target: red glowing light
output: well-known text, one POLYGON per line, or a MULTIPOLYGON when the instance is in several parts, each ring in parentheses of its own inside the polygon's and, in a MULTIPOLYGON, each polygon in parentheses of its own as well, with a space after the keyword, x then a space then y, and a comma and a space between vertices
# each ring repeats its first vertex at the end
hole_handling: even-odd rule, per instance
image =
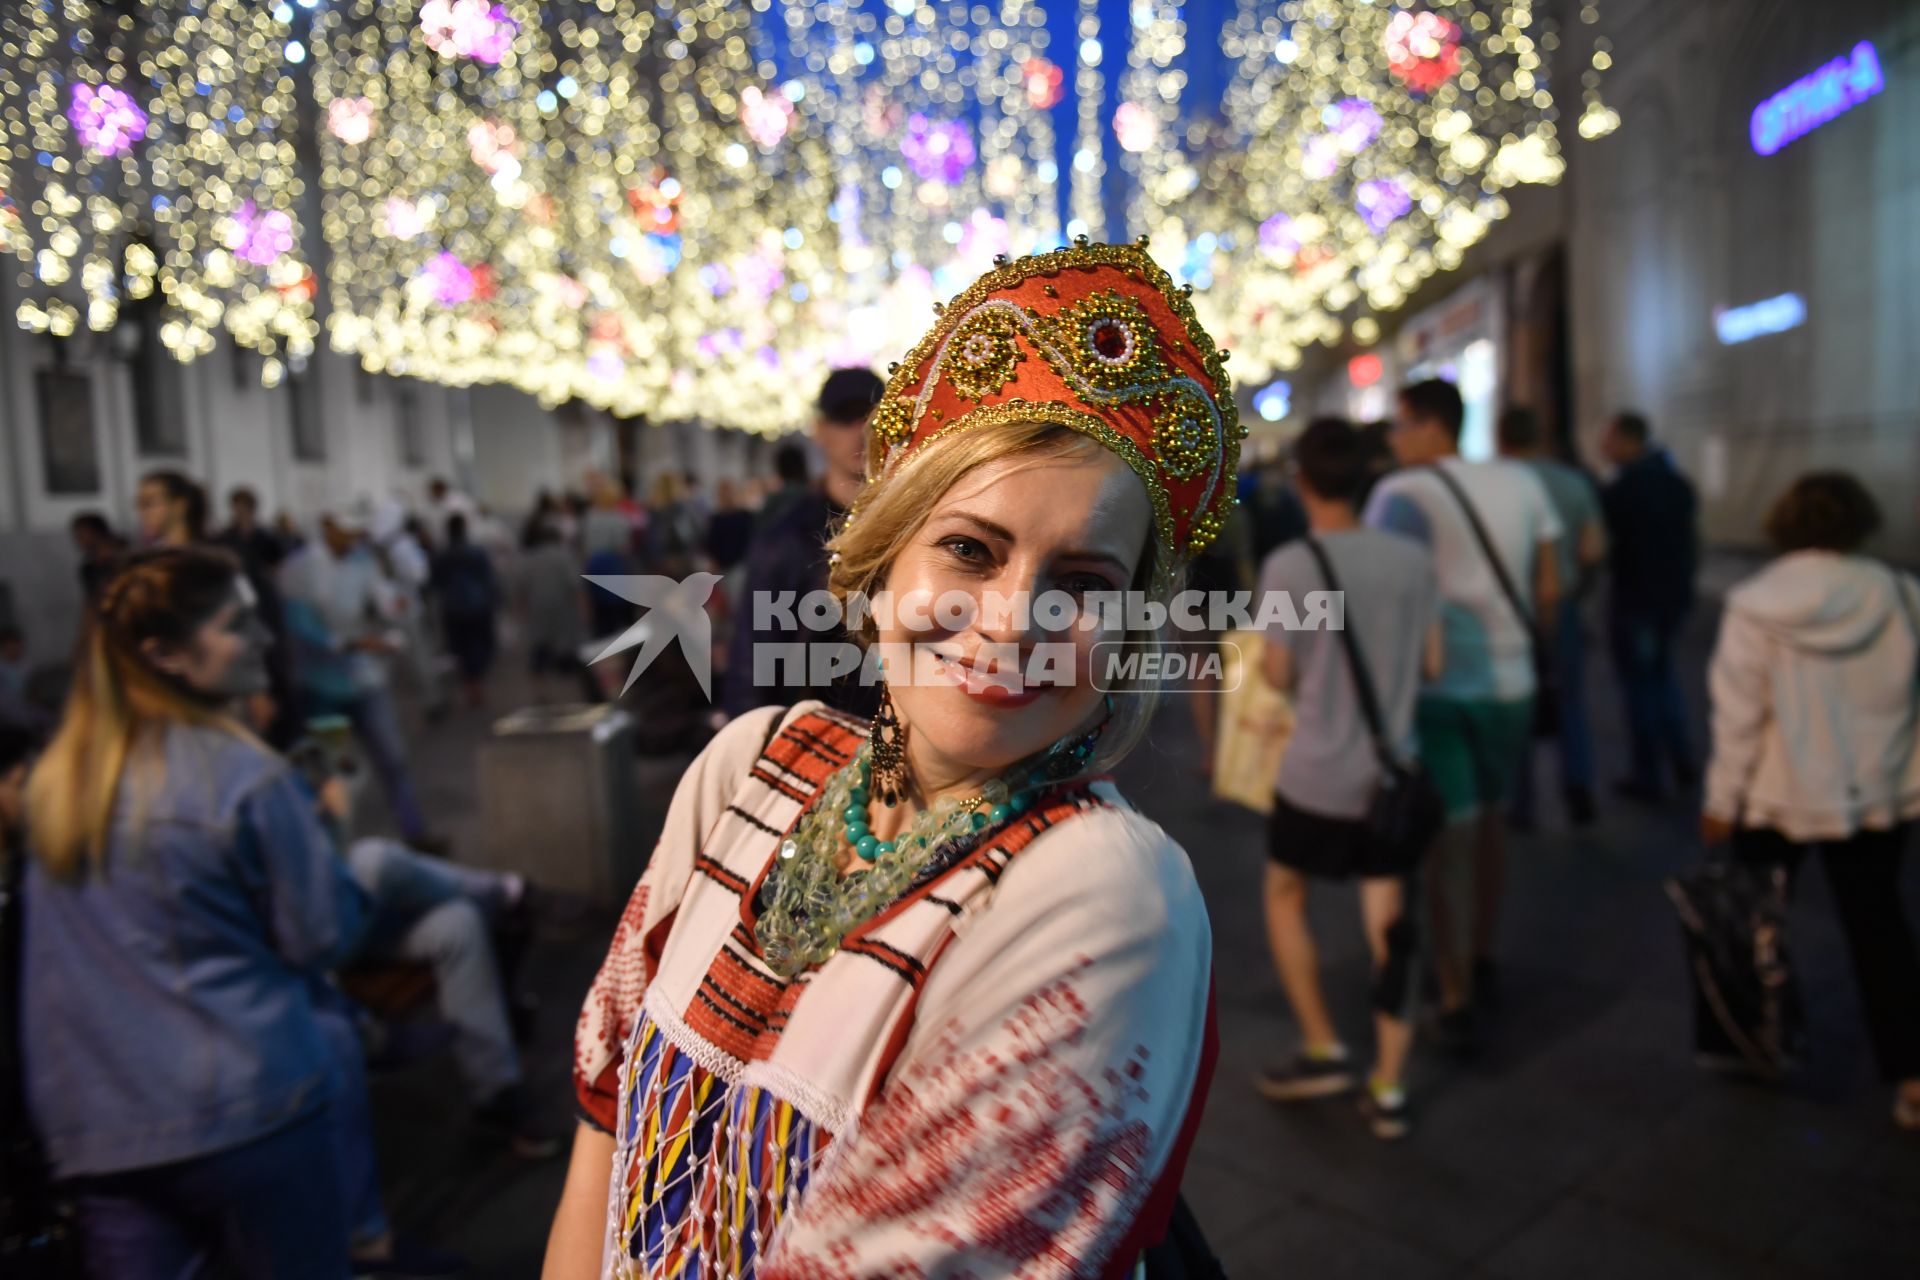
POLYGON ((1379 382, 1384 374, 1384 365, 1380 356, 1373 353, 1364 353, 1349 360, 1347 367, 1350 384, 1356 388, 1364 388, 1379 382))

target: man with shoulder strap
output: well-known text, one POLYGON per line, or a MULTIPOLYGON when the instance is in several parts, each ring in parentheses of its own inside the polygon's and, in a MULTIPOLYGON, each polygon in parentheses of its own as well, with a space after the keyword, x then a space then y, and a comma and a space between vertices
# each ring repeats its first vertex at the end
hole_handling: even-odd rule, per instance
POLYGON ((1415 715, 1421 758, 1446 802, 1447 820, 1428 877, 1433 952, 1442 1005, 1441 1043, 1463 1051, 1473 1047, 1472 1002, 1489 994, 1491 949, 1504 877, 1504 808, 1533 727, 1536 649, 1555 614, 1559 593, 1555 544, 1564 532, 1539 477, 1524 465, 1502 460, 1468 463, 1457 454, 1465 407, 1455 385, 1430 379, 1402 389, 1390 441, 1402 468, 1375 487, 1365 511, 1366 524, 1417 539, 1432 551, 1440 589, 1444 660, 1441 676, 1423 690, 1415 715))
POLYGON ((1299 601, 1322 589, 1343 594, 1340 629, 1268 629, 1262 663, 1267 681, 1293 696, 1296 723, 1274 787, 1264 894, 1269 946, 1301 1036, 1297 1057, 1259 1073, 1255 1085, 1268 1099, 1291 1102, 1343 1094, 1361 1083, 1323 996, 1307 905, 1312 884, 1356 880, 1372 962, 1375 1057, 1362 1099, 1372 1131, 1383 1140, 1403 1137, 1411 1126, 1403 1073, 1412 1039, 1413 972, 1418 931, 1409 899, 1424 849, 1383 849, 1365 838, 1366 817, 1391 756, 1403 764, 1415 755, 1414 710, 1420 678, 1438 674, 1441 653, 1436 576, 1429 552, 1409 540, 1360 526, 1354 500, 1364 481, 1367 458, 1355 428, 1336 418, 1311 422, 1293 445, 1294 474, 1312 532, 1273 551, 1261 566, 1260 599, 1277 592, 1299 601))

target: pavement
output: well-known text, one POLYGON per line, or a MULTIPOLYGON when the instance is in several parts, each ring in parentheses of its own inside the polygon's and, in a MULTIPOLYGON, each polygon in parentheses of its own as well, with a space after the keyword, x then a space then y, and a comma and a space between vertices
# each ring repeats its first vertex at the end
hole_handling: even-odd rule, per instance
MULTIPOLYGON (((1416 1130, 1391 1147, 1372 1139, 1347 1101, 1282 1108, 1253 1093, 1252 1073, 1292 1051, 1296 1035, 1266 954, 1258 894, 1263 858, 1260 818, 1212 799, 1195 765, 1189 709, 1173 701, 1120 775, 1125 790, 1188 849, 1212 915, 1222 1054, 1183 1188, 1209 1239, 1235 1280, 1434 1277, 1566 1278, 1885 1277, 1920 1275, 1920 1136, 1896 1131, 1869 1056, 1847 960, 1818 866, 1807 865, 1791 941, 1810 1007, 1812 1062, 1784 1091, 1704 1077, 1691 1063, 1690 1013, 1680 937, 1660 881, 1699 858, 1690 808, 1656 811, 1604 801, 1599 822, 1571 832, 1554 806, 1550 756, 1540 759, 1541 829, 1515 838, 1499 954, 1501 1002, 1485 1053, 1466 1066, 1417 1049, 1411 1074, 1416 1130)), ((452 1065, 444 1055, 374 1079, 375 1116, 390 1212, 402 1230, 467 1254, 476 1278, 536 1276, 565 1159, 534 1166, 514 1160, 471 1125, 452 1065)), ((569 697, 566 686, 533 687, 505 654, 487 711, 460 710, 414 733, 423 808, 468 851, 480 840, 474 753, 493 717, 526 702, 569 697)), ((612 927, 599 915, 567 937, 542 936, 529 959, 524 982, 544 1003, 526 1074, 556 1130, 571 1127, 568 1069, 572 1020, 612 927)), ((1366 960, 1353 889, 1317 891, 1311 905, 1327 993, 1351 1045, 1368 1045, 1366 960)), ((1592 677, 1603 785, 1623 758, 1609 673, 1597 662, 1592 677)), ((638 762, 648 844, 686 759, 638 762)), ((1713 616, 1704 611, 1686 645, 1695 714, 1713 616)), ((1920 873, 1910 862, 1904 887, 1911 912, 1920 919, 1920 873)))

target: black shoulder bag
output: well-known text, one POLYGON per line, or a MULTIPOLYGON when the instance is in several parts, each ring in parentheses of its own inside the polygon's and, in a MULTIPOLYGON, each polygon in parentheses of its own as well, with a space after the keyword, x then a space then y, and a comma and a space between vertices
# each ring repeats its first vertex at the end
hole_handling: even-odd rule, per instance
POLYGON ((1502 592, 1528 637, 1535 676, 1534 714, 1534 734, 1539 737, 1549 737, 1558 732, 1559 716, 1558 683, 1551 659, 1551 651, 1533 613, 1520 593, 1466 493, 1444 467, 1436 464, 1428 469, 1449 491, 1462 511, 1481 551, 1492 571, 1502 592))
MULTIPOLYGON (((1392 744, 1371 676, 1343 612, 1340 641, 1382 775, 1370 799, 1361 836, 1372 848, 1367 863, 1412 868, 1418 864, 1445 821, 1445 803, 1421 764, 1403 760, 1392 744)), ((1329 555, 1317 539, 1310 535, 1302 539, 1331 591, 1344 595, 1329 555)))

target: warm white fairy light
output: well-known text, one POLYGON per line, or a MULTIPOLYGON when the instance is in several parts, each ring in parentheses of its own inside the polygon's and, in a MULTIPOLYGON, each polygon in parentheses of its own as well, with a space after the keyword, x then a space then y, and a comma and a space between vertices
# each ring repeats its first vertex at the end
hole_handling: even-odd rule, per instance
POLYGON ((1259 378, 1296 364, 1304 346, 1340 338, 1346 313, 1391 311, 1433 273, 1459 266, 1465 251, 1508 211, 1503 192, 1514 185, 1556 182, 1563 171, 1554 105, 1533 0, 1438 0, 1359 5, 1340 0, 1287 0, 1276 7, 1244 0, 1220 39, 1237 72, 1223 102, 1227 130, 1196 161, 1202 177, 1188 197, 1142 200, 1142 225, 1176 273, 1209 286, 1195 301, 1246 377, 1259 378))
POLYGON ((0 19, 0 244, 22 260, 16 318, 26 328, 63 337, 82 325, 101 331, 115 324, 123 300, 161 293, 169 309, 159 337, 182 360, 213 350, 219 329, 257 350, 304 355, 312 349, 314 282, 300 244, 300 212, 304 189, 291 139, 297 105, 283 30, 267 9, 249 0, 205 0, 190 6, 147 0, 131 9, 83 0, 6 6, 0 19))
POLYGON ((1078 0, 1076 30, 1076 70, 1074 80, 1076 100, 1076 129, 1069 190, 1070 233, 1101 240, 1107 237, 1104 187, 1106 174, 1104 119, 1105 74, 1102 67, 1106 54, 1102 40, 1098 0, 1078 0))

